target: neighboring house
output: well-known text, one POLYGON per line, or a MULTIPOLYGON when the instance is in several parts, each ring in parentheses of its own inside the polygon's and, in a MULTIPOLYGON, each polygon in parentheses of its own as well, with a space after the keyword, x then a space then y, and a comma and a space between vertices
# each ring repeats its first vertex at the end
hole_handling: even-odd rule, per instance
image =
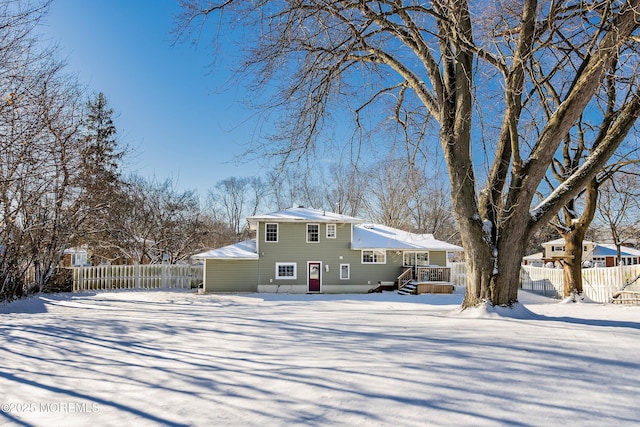
POLYGON ((543 257, 544 256, 543 252, 539 252, 523 257, 522 261, 522 265, 527 265, 537 267, 543 267, 545 264, 543 257))
POLYGON ((313 209, 298 207, 248 218, 250 229, 256 233, 256 238, 196 255, 192 258, 204 261, 204 292, 340 293, 354 293, 365 292, 381 284, 397 283, 400 275, 418 277, 423 281, 448 283, 450 275, 447 265, 448 253, 462 251, 461 247, 437 240, 432 235, 411 233, 377 224, 366 224, 364 220, 344 215, 313 209))
MULTIPOLYGON (((612 267, 618 265, 616 245, 610 244, 605 244, 588 241, 583 241, 583 263, 585 266, 606 267, 612 267)), ((560 238, 549 242, 543 243, 544 252, 523 257, 523 265, 541 266, 560 261, 564 258, 565 252, 564 239, 560 238)), ((640 263, 640 251, 636 249, 621 246, 621 261, 622 265, 634 265, 640 263)))
POLYGON ((80 247, 78 248, 73 248, 65 249, 63 253, 63 259, 62 263, 64 267, 73 267, 88 266, 92 264, 89 261, 89 255, 87 247, 80 247))

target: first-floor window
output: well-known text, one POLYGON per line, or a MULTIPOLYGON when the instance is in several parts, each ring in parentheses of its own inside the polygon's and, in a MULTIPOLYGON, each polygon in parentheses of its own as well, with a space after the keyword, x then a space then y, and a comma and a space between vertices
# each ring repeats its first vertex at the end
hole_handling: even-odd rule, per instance
POLYGON ((276 263, 276 279, 296 279, 297 273, 296 263, 276 263))
POLYGON ((350 279, 350 265, 348 264, 340 264, 340 280, 346 280, 350 279))
POLYGON ((383 250, 362 250, 362 263, 379 264, 386 264, 386 252, 383 250))

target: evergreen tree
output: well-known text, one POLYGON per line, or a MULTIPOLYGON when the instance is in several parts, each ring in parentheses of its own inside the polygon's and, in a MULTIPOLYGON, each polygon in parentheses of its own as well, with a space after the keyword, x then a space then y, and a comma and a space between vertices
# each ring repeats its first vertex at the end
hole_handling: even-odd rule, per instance
POLYGON ((104 94, 101 92, 87 102, 87 112, 84 127, 84 137, 82 153, 82 185, 90 199, 103 199, 105 194, 116 189, 120 180, 119 163, 125 153, 118 148, 117 137, 117 131, 113 121, 113 109, 109 107, 108 102, 104 94))
POLYGON ((113 120, 113 110, 110 106, 104 94, 100 92, 88 101, 86 105, 87 109, 83 126, 83 137, 81 155, 81 162, 80 187, 84 195, 85 207, 87 215, 82 243, 90 243, 95 254, 105 258, 110 258, 109 254, 101 254, 101 248, 108 247, 107 241, 114 223, 111 219, 121 187, 120 163, 125 153, 119 146, 117 136, 117 130, 113 120))

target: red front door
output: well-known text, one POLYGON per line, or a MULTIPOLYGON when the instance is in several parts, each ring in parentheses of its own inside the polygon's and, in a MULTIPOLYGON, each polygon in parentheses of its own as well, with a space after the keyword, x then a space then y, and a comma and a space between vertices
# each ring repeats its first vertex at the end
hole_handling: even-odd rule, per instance
POLYGON ((321 282, 321 263, 317 262, 308 262, 308 292, 320 292, 321 282))

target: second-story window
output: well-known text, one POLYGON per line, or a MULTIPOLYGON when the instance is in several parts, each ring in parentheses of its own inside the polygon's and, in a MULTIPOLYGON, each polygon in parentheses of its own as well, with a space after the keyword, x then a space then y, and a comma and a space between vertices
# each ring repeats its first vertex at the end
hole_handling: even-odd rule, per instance
POLYGON ((319 224, 307 224, 307 242, 319 242, 319 224))
POLYGON ((329 239, 335 239, 336 237, 336 224, 327 224, 326 227, 326 238, 329 239))
POLYGON ((265 241, 268 242, 278 242, 278 224, 276 223, 268 223, 266 224, 265 225, 265 241))

